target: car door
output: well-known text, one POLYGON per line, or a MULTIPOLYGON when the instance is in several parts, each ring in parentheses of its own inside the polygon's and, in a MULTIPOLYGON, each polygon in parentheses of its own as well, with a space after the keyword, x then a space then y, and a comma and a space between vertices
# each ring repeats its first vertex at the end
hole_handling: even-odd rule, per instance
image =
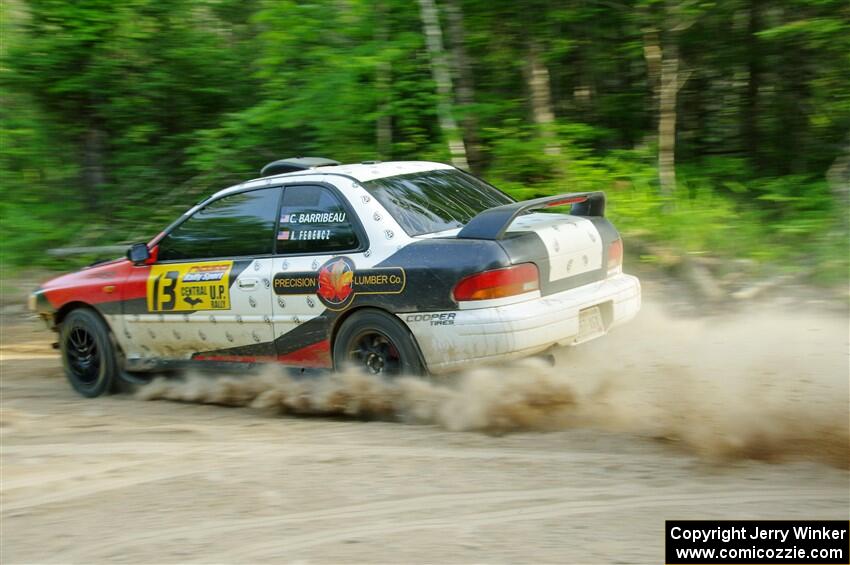
POLYGON ((345 302, 344 294, 353 274, 352 266, 363 261, 369 243, 359 220, 346 199, 334 186, 321 183, 296 183, 284 187, 276 240, 276 255, 273 267, 273 316, 278 358, 282 363, 303 367, 326 367, 331 365, 329 333, 334 318, 344 308, 337 308, 345 302))
POLYGON ((128 359, 246 361, 273 359, 275 354, 273 329, 271 288, 273 253, 281 190, 279 186, 230 194, 209 202, 169 230, 158 242, 155 249, 156 261, 151 265, 135 267, 130 284, 145 285, 145 300, 130 304, 124 318, 126 331, 131 335, 128 359))

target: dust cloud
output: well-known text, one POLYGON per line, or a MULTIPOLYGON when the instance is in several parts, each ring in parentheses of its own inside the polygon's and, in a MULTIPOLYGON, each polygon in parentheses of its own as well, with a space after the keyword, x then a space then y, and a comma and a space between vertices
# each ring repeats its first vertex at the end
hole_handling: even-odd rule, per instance
POLYGON ((594 342, 557 352, 555 367, 536 359, 468 371, 444 381, 402 378, 389 381, 349 370, 316 378, 293 377, 272 366, 255 375, 188 375, 182 379, 158 379, 138 390, 137 397, 149 400, 161 399, 232 406, 247 406, 273 413, 335 415, 437 425, 452 431, 475 431, 493 434, 590 428, 656 439, 711 460, 755 459, 769 461, 792 459, 818 460, 844 469, 850 467, 848 348, 847 318, 820 314, 750 310, 745 313, 688 319, 669 317, 658 306, 646 305, 637 320, 594 342))

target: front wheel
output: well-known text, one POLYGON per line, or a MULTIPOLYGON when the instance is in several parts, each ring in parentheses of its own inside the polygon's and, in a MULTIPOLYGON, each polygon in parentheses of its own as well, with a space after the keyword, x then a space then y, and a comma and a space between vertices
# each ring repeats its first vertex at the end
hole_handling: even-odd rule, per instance
POLYGON ((91 310, 82 308, 73 311, 63 320, 60 332, 60 343, 64 370, 71 385, 77 392, 87 397, 95 397, 115 391, 118 383, 118 375, 116 355, 107 325, 99 315, 91 310))
POLYGON ((385 376, 412 375, 423 375, 425 371, 418 349, 410 332, 399 320, 388 314, 374 310, 364 310, 353 314, 343 322, 336 336, 333 348, 334 367, 338 370, 345 367, 351 367, 363 370, 368 374, 385 376))

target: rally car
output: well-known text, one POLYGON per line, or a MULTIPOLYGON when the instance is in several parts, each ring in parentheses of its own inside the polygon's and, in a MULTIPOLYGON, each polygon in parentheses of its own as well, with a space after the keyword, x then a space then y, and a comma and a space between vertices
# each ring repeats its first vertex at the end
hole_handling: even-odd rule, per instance
POLYGON ((141 374, 198 364, 275 362, 298 368, 337 368, 350 364, 379 375, 447 373, 485 362, 497 362, 537 354, 559 345, 575 345, 597 337, 635 316, 641 304, 639 279, 622 272, 623 245, 618 233, 604 215, 605 197, 601 192, 573 193, 518 202, 482 180, 452 166, 431 162, 371 162, 344 165, 321 158, 296 158, 269 163, 258 178, 218 192, 190 209, 149 242, 133 244, 125 258, 95 265, 44 283, 30 298, 30 306, 56 331, 67 379, 80 394, 92 397, 111 391, 125 380, 136 381, 141 374))

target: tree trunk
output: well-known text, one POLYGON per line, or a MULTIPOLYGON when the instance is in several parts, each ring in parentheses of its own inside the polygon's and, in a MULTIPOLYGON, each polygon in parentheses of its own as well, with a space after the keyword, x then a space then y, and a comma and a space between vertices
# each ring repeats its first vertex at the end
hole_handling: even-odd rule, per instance
POLYGON ((380 105, 379 114, 376 121, 376 141, 378 152, 382 159, 390 159, 392 156, 392 145, 393 141, 392 132, 391 97, 390 86, 392 78, 392 70, 391 63, 387 61, 378 62, 377 75, 377 88, 380 98, 380 105))
POLYGON ((530 97, 533 121, 538 127, 545 142, 545 152, 549 155, 559 155, 561 151, 553 128, 555 118, 551 98, 550 76, 548 70, 541 60, 541 49, 538 43, 532 40, 528 44, 528 50, 527 79, 530 97))
POLYGON ((753 166, 758 170, 759 168, 758 97, 760 85, 760 64, 761 57, 757 35, 761 28, 759 0, 750 0, 749 9, 749 20, 747 36, 747 47, 748 59, 747 63, 748 77, 746 99, 744 106, 745 115, 742 120, 744 130, 743 135, 747 153, 753 166))
POLYGON ((840 227, 845 233, 850 226, 850 136, 848 136, 842 151, 829 168, 826 174, 826 178, 835 202, 838 212, 840 220, 840 227))
POLYGON ((668 1, 652 10, 646 7, 641 10, 645 25, 643 30, 644 44, 644 55, 646 60, 648 79, 657 111, 658 162, 660 191, 663 196, 672 196, 676 190, 676 177, 675 164, 677 111, 678 92, 688 78, 689 73, 681 71, 678 48, 679 34, 696 23, 696 16, 683 17, 681 5, 672 0, 668 1))
POLYGON ((83 136, 83 152, 82 159, 83 163, 82 176, 83 195, 86 207, 92 212, 97 212, 99 204, 99 193, 106 180, 103 163, 104 159, 104 142, 105 134, 94 125, 90 125, 83 136))
POLYGON ((678 50, 675 38, 670 38, 662 48, 659 93, 658 144, 658 155, 660 191, 662 195, 668 197, 674 195, 676 188, 675 155, 677 108, 677 96, 679 88, 679 65, 678 50))
POLYGON ((431 64, 432 75, 437 87, 438 101, 437 111, 441 130, 443 135, 447 140, 452 162, 455 167, 468 169, 465 147, 456 121, 452 112, 452 104, 453 96, 451 78, 442 39, 442 32, 436 6, 434 0, 419 0, 421 17, 431 64))
MULTIPOLYGON (((803 50, 794 48, 785 50, 783 54, 785 58, 783 68, 788 96, 786 118, 787 127, 786 131, 794 134, 783 136, 788 140, 787 148, 788 174, 803 174, 808 168, 810 127, 807 106, 810 102, 809 89, 810 66, 812 62, 810 54, 803 50)), ((790 13, 789 18, 796 18, 798 14, 790 13)))
POLYGON ((470 112, 470 106, 475 102, 473 74, 465 46, 466 42, 462 8, 460 0, 448 0, 446 5, 451 43, 451 49, 455 75, 457 79, 457 99, 463 111, 461 125, 470 168, 475 173, 481 172, 482 166, 480 144, 478 133, 478 121, 474 113, 470 112))
MULTIPOLYGON (((643 52, 647 70, 647 82, 652 96, 653 122, 657 119, 657 110, 659 106, 660 90, 659 86, 660 80, 661 58, 661 52, 659 34, 657 28, 648 24, 643 30, 643 52)), ((649 15, 644 15, 644 18, 649 19, 649 15)))
MULTIPOLYGON (((378 153, 382 159, 392 159, 392 117, 391 108, 392 94, 391 90, 392 78, 392 65, 390 61, 382 59, 378 63, 376 69, 376 88, 379 99, 379 112, 376 121, 376 142, 378 153)), ((384 2, 377 2, 376 7, 377 22, 376 29, 376 35, 379 45, 386 45, 389 39, 389 29, 384 2)))

